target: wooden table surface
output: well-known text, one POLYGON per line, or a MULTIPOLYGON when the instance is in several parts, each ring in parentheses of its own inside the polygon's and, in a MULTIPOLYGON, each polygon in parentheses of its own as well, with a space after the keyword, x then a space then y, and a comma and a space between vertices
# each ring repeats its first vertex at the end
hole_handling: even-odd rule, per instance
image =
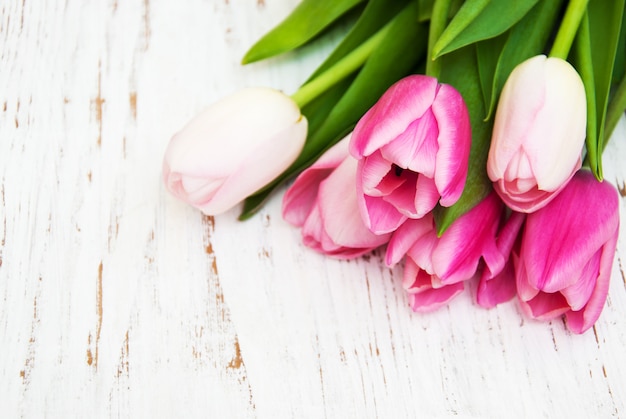
MULTIPOLYGON (((577 417, 626 417, 626 222, 622 224, 608 300, 596 326, 583 335, 571 335, 560 321, 545 323, 524 319, 515 301, 490 310, 479 308, 468 291, 447 307, 430 314, 411 313, 402 289, 400 268, 390 270, 383 265, 380 253, 348 262, 323 257, 302 246, 299 231, 283 222, 280 213, 281 190, 251 221, 237 222, 238 210, 210 218, 169 196, 160 180, 162 156, 170 136, 208 104, 245 86, 271 86, 292 94, 343 35, 345 28, 339 28, 303 51, 244 67, 238 63, 249 46, 293 9, 299 0, 50 0, 46 1, 2 0, 0 10, 0 417, 246 418, 577 417)), ((621 190, 620 211, 626 210, 626 121, 623 117, 605 156, 605 177, 621 190)))

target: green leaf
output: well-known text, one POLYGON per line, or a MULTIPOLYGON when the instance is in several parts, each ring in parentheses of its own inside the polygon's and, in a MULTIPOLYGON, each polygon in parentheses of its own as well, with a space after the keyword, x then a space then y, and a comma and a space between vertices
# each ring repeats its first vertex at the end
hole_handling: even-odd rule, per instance
POLYGON ((449 84, 458 90, 463 97, 468 108, 472 130, 472 141, 469 160, 468 175, 464 190, 459 200, 453 206, 445 208, 438 206, 435 213, 438 234, 440 235, 460 216, 467 212, 487 196, 492 189, 492 184, 486 174, 486 164, 491 138, 493 124, 491 120, 484 121, 485 107, 482 97, 475 44, 456 51, 440 59, 444 59, 440 81, 449 84))
POLYGON ((308 129, 309 133, 317 132, 322 125, 337 102, 339 102, 353 81, 356 76, 350 76, 319 96, 301 109, 302 114, 308 119, 308 129))
MULTIPOLYGON (((489 109, 490 102, 494 92, 494 86, 495 76, 500 58, 508 37, 508 33, 496 37, 476 43, 477 62, 483 100, 485 109, 489 109)), ((484 118, 487 119, 489 115, 485 115, 484 118)))
POLYGON ((594 78, 593 60, 592 58, 588 16, 586 15, 582 18, 574 44, 574 59, 576 68, 584 83, 587 111, 586 136, 586 148, 587 154, 585 158, 585 164, 589 165, 593 173, 598 177, 598 134, 597 105, 594 78))
MULTIPOLYGON (((420 0, 419 7, 418 22, 427 22, 430 18, 432 13, 434 2, 436 0, 420 0)), ((458 11, 463 4, 464 0, 453 0, 450 5, 450 18, 454 16, 458 11)))
POLYGON ((538 0, 518 0, 514 1, 494 0, 467 0, 454 17, 444 32, 435 44, 433 51, 433 59, 473 43, 500 35, 510 28, 517 22, 536 4, 538 0))
POLYGON ((494 113, 502 88, 513 69, 519 64, 529 58, 541 54, 544 50, 556 24, 563 4, 563 0, 551 0, 538 3, 516 24, 506 33, 495 38, 477 43, 479 71, 481 75, 481 82, 483 86, 483 95, 489 99, 485 101, 487 110, 486 118, 490 118, 494 113), (494 68, 494 58, 497 54, 497 61, 494 68))
POLYGON ((614 129, 626 109, 626 12, 624 12, 616 55, 612 78, 612 84, 605 122, 605 133, 602 151, 606 147, 614 129))
POLYGON ((293 50, 307 43, 337 20, 364 0, 303 0, 292 12, 289 16, 254 44, 244 56, 242 63, 246 64, 264 59, 293 50))
POLYGON ((297 160, 278 178, 261 190, 246 199, 240 219, 246 219, 255 213, 276 187, 289 178, 296 175, 309 166, 329 148, 350 132, 361 117, 394 82, 411 73, 420 60, 425 58, 427 35, 427 26, 423 24, 415 24, 418 2, 414 1, 394 18, 388 33, 379 47, 374 51, 343 96, 332 109, 324 121, 316 131, 311 131, 304 148, 297 160))
POLYGON ((398 14, 409 2, 409 0, 369 0, 358 20, 343 40, 328 57, 312 74, 307 81, 308 82, 330 68, 340 60, 367 40, 398 14))
POLYGON ((588 100, 587 138, 586 143, 588 155, 587 160, 593 172, 600 181, 603 177, 602 168, 602 151, 605 140, 604 128, 616 57, 617 47, 620 41, 620 34, 624 13, 625 0, 619 0, 605 1, 601 0, 591 0, 588 5, 587 14, 581 24, 580 33, 576 41, 577 65, 584 83, 588 100), (588 31, 583 27, 588 24, 588 31))

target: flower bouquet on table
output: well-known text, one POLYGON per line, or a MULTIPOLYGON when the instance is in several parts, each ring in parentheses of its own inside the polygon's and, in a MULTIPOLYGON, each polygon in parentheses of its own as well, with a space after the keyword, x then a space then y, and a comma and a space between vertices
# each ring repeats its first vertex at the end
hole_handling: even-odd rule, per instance
POLYGON ((353 258, 386 246, 385 264, 403 264, 403 284, 413 311, 429 311, 446 304, 474 280, 478 305, 489 308, 516 297, 525 315, 545 321, 563 315, 569 330, 581 334, 595 324, 605 303, 619 229, 617 189, 603 179, 602 153, 626 105, 626 27, 625 0, 521 0, 512 3, 502 0, 305 0, 289 16, 253 46, 242 61, 249 64, 308 44, 339 20, 353 22, 344 39, 293 96, 267 88, 246 89, 209 107, 173 137, 165 153, 163 175, 166 186, 175 196, 210 215, 222 213, 243 201, 242 220, 252 216, 278 186, 293 179, 283 198, 283 217, 301 230, 304 245, 335 258, 353 258), (246 125, 233 122, 245 116, 246 125))

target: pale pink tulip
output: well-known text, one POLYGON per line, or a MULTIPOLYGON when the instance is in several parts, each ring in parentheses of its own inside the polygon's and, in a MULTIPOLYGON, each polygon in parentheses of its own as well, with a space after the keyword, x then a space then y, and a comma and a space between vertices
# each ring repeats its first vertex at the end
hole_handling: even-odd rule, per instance
POLYGON ((591 327, 598 318, 606 300, 619 230, 618 198, 616 189, 608 182, 598 183, 590 171, 580 170, 557 197, 540 210, 528 215, 524 227, 519 258, 516 264, 517 291, 523 309, 531 317, 543 320, 549 320, 562 315, 566 315, 567 327, 575 333, 582 333, 591 327))
POLYGON ((403 286, 409 295, 410 305, 414 311, 428 311, 433 310, 445 304, 464 289, 464 282, 474 277, 482 257, 490 265, 504 265, 504 259, 496 245, 496 233, 500 222, 503 204, 494 192, 457 220, 438 238, 432 212, 417 220, 408 220, 394 232, 387 248, 387 264, 394 265, 406 254, 403 279, 403 286))
POLYGON ((386 243, 391 235, 375 235, 365 226, 358 214, 355 177, 357 161, 348 154, 348 136, 346 138, 327 151, 321 158, 299 175, 285 194, 283 200, 283 216, 285 220, 301 229, 304 244, 323 254, 342 259, 352 258, 365 254, 386 243))
POLYGON ((304 144, 307 132, 307 121, 291 98, 276 90, 265 88, 248 88, 240 91, 217 102, 195 117, 178 133, 171 140, 165 153, 163 165, 163 179, 168 190, 176 197, 210 215, 223 213, 276 178, 296 159, 304 144))
POLYGON ((471 138, 471 131, 468 111, 461 95, 451 86, 439 83, 435 78, 422 75, 413 75, 400 80, 388 89, 379 100, 361 119, 356 125, 350 146, 350 153, 359 160, 357 175, 358 201, 361 214, 368 228, 378 234, 395 231, 406 219, 417 219, 426 215, 439 203, 443 206, 449 206, 455 203, 462 193, 466 178, 471 138))
POLYGON ((559 193, 568 181, 581 166, 581 154, 586 134, 586 102, 584 86, 576 70, 565 60, 540 55, 526 60, 514 69, 504 86, 497 108, 487 166, 487 172, 501 198, 513 210, 526 213, 534 211, 545 205, 559 193))

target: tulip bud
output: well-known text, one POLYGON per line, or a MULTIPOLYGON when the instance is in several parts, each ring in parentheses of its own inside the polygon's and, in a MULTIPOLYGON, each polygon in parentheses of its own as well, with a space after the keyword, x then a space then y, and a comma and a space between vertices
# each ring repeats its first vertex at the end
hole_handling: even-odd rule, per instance
POLYGON ((304 144, 307 132, 307 121, 291 98, 276 90, 265 88, 248 88, 240 91, 215 103, 194 118, 178 133, 171 140, 165 153, 163 165, 163 179, 168 190, 176 197, 210 215, 223 213, 276 178, 296 159, 304 144))
POLYGON ((407 219, 417 219, 426 215, 439 203, 443 206, 451 206, 460 198, 466 180, 471 137, 471 130, 468 111, 461 95, 451 85, 439 84, 436 78, 420 75, 412 75, 399 81, 389 88, 378 101, 361 119, 355 127, 350 147, 350 153, 359 160, 357 171, 357 186, 360 212, 365 223, 373 232, 380 234, 394 231, 407 219))
POLYGON ((581 154, 586 134, 586 100, 583 82, 574 68, 566 60, 540 55, 524 61, 515 68, 506 82, 498 103, 487 165, 488 176, 494 183, 494 187, 505 203, 513 210, 526 213, 534 211, 545 205, 558 194, 568 181, 581 166, 581 154))
POLYGON ((283 217, 287 222, 302 228, 303 243, 323 254, 343 259, 353 258, 364 254, 386 243, 391 235, 376 235, 370 232, 356 213, 358 212, 356 193, 355 177, 357 162, 348 153, 348 136, 330 149, 311 166, 300 174, 285 194, 283 200, 283 217))
POLYGON ((530 317, 546 320, 565 314, 568 328, 576 333, 582 333, 592 326, 599 316, 606 300, 619 230, 618 198, 616 189, 608 182, 598 182, 590 171, 580 170, 558 196, 541 209, 527 216, 523 232, 520 252, 516 267, 517 292, 523 309, 530 317))

